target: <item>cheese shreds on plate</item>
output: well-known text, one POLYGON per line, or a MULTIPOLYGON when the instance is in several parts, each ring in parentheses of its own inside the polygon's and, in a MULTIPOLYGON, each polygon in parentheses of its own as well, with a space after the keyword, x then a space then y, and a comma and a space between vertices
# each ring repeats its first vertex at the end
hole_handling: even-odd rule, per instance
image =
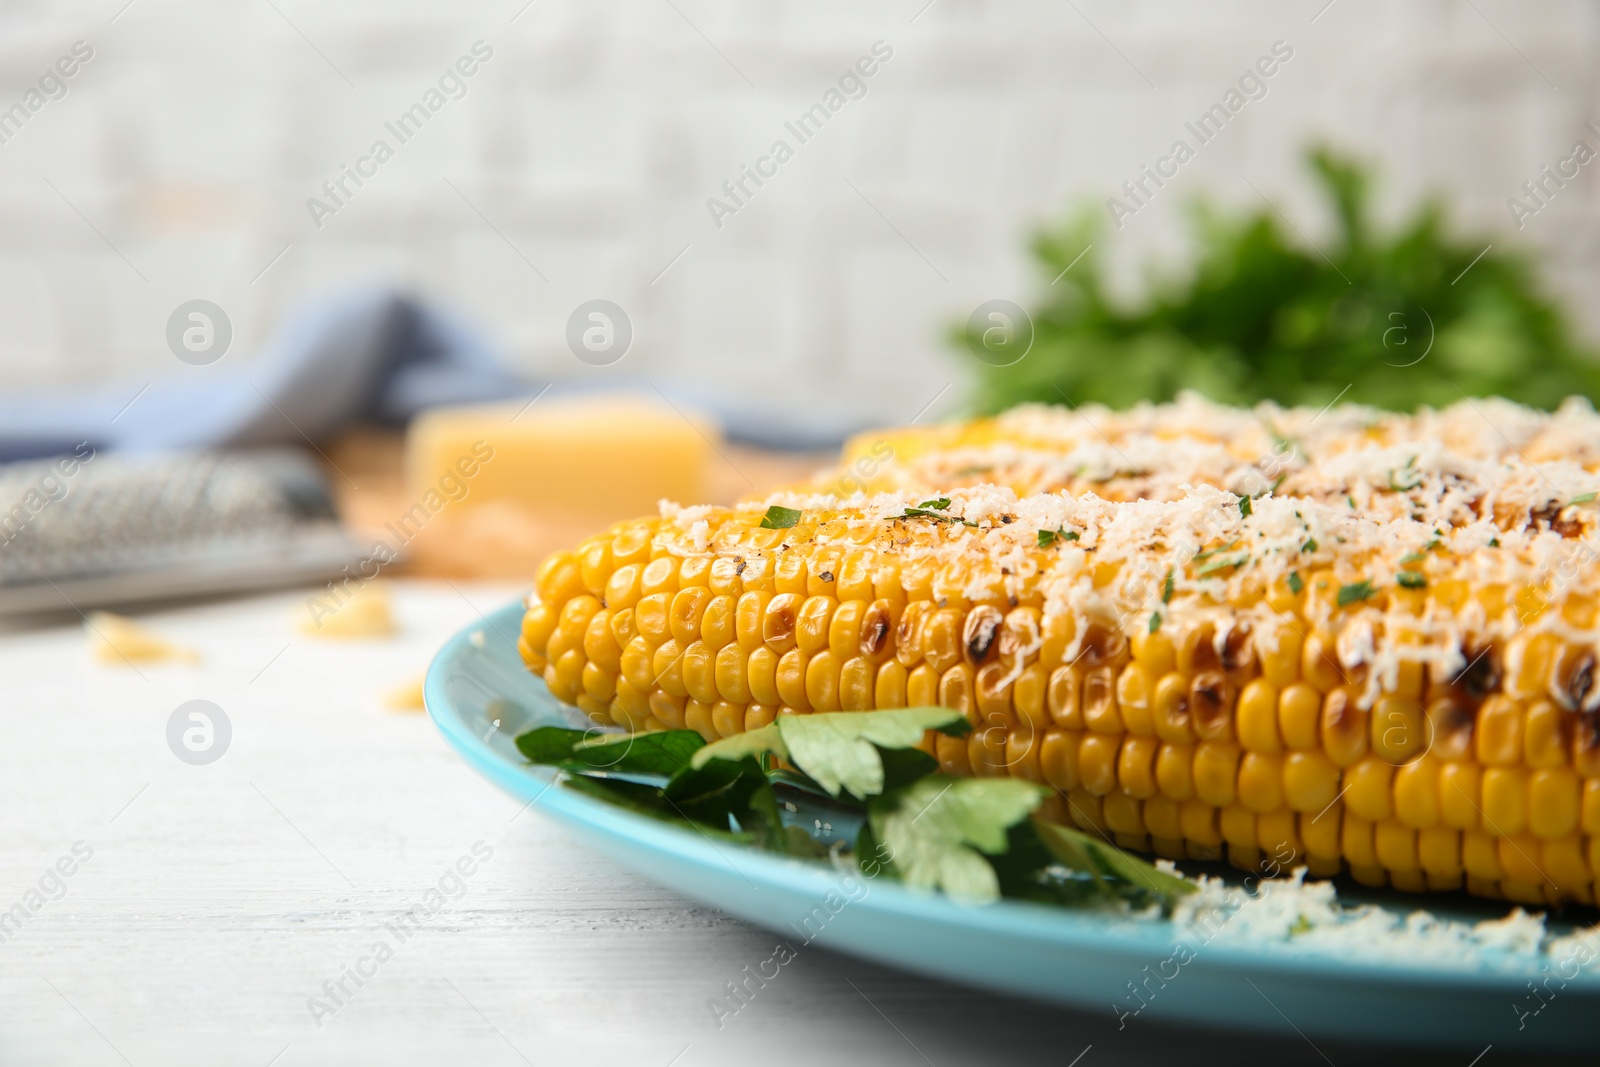
POLYGON ((1351 960, 1477 966, 1489 969, 1524 969, 1555 960, 1575 959, 1581 970, 1600 957, 1600 926, 1585 928, 1563 936, 1550 935, 1544 914, 1513 907, 1503 918, 1478 921, 1444 918, 1422 909, 1405 912, 1372 904, 1342 905, 1331 881, 1307 881, 1302 867, 1285 878, 1261 880, 1249 890, 1217 878, 1199 877, 1200 890, 1181 899, 1170 918, 1178 936, 1193 948, 1211 944, 1292 945, 1295 949, 1351 960))

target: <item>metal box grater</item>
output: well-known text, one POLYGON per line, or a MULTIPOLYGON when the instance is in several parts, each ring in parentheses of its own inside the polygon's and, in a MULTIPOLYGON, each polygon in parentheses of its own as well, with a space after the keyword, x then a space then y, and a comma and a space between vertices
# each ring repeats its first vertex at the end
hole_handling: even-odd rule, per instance
POLYGON ((101 454, 81 445, 77 454, 54 459, 0 464, 0 617, 55 610, 79 610, 119 603, 249 590, 320 580, 363 558, 363 550, 340 525, 322 472, 306 455, 287 449, 132 456, 101 454))

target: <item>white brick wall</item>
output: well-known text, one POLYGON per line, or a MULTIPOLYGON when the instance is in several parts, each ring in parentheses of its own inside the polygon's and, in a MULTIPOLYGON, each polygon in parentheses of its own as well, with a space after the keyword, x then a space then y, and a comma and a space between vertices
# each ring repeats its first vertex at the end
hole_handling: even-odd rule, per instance
POLYGON ((1082 200, 1104 201, 1281 37, 1295 47, 1294 61, 1106 249, 1128 274, 1143 255, 1182 248, 1181 205, 1203 190, 1236 205, 1258 204, 1252 181, 1314 235, 1321 232, 1298 161, 1306 141, 1321 134, 1382 162, 1391 209, 1431 186, 1448 190, 1460 218, 1548 252, 1549 277, 1600 328, 1600 195, 1591 169, 1516 235, 1504 203, 1539 166, 1562 156, 1596 107, 1600 8, 1593 0, 1376 2, 1301 3, 952 0, 864 0, 537 0, 512 21, 525 0, 351 0, 335 6, 300 0, 134 0, 34 0, 0 10, 0 107, 15 100, 78 38, 92 43, 96 57, 0 153, 0 387, 190 369, 176 363, 162 340, 167 314, 184 299, 208 297, 230 311, 236 334, 230 361, 245 361, 286 306, 329 285, 384 275, 406 281, 478 317, 532 376, 583 379, 625 375, 731 387, 764 404, 842 403, 881 418, 908 418, 963 368, 943 337, 979 301, 1001 295, 1025 302, 1041 285, 1022 249, 1030 230, 1082 200), (461 100, 451 102, 319 231, 304 204, 480 36, 496 49, 461 100), (895 58, 734 217, 715 229, 704 203, 881 38, 895 58), (565 351, 564 322, 577 303, 599 295, 621 302, 635 320, 635 349, 616 368, 587 368, 565 351))

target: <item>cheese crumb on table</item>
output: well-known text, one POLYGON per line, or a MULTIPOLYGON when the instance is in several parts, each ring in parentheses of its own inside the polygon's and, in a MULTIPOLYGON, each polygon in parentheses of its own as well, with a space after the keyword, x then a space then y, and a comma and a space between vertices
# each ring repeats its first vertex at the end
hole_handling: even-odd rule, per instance
POLYGON ((425 711, 424 690, 425 674, 419 674, 409 681, 390 689, 383 695, 383 703, 386 708, 397 711, 425 711))
POLYGON ((391 636, 396 630, 391 611, 387 584, 371 580, 351 590, 314 598, 308 605, 309 617, 302 619, 298 630, 306 636, 328 639, 358 639, 391 636))
POLYGON ((198 652, 169 642, 127 617, 101 611, 91 613, 85 620, 85 634, 89 642, 91 654, 98 662, 113 665, 131 665, 140 662, 155 662, 173 660, 198 663, 200 659, 198 652))

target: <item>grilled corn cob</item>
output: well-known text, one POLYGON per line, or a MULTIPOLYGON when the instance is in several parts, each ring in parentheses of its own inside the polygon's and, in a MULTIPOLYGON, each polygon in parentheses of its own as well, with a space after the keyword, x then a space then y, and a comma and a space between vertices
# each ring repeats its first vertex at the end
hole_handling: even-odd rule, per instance
POLYGON ((1560 529, 1533 520, 1436 525, 1308 499, 1246 498, 1203 485, 1172 501, 1115 502, 1056 493, 1026 497, 993 486, 950 491, 947 499, 792 495, 726 508, 664 506, 662 516, 621 523, 540 565, 518 648, 555 694, 600 721, 636 730, 689 727, 710 739, 762 726, 781 714, 939 704, 964 709, 976 729, 964 739, 930 735, 924 743, 948 773, 1019 776, 1056 787, 1061 816, 1134 849, 1254 867, 1269 861, 1411 890, 1454 889, 1530 902, 1593 900, 1600 858, 1600 687, 1595 685, 1597 619, 1593 508, 1565 507, 1560 529))

